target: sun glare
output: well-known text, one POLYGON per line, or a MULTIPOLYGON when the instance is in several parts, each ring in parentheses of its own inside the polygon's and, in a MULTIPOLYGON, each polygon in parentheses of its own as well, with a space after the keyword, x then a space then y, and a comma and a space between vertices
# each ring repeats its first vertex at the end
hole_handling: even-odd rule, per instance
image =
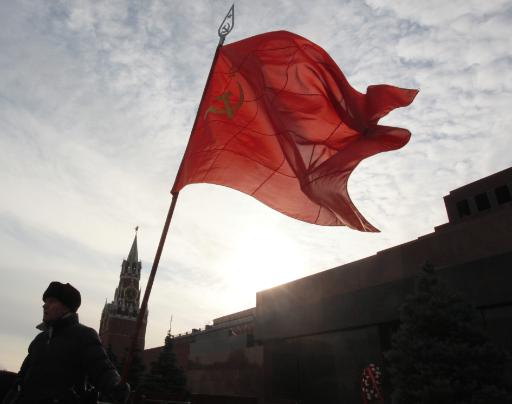
POLYGON ((230 297, 231 304, 239 305, 241 301, 255 305, 255 293, 296 279, 305 276, 305 267, 300 248, 287 236, 279 231, 277 227, 259 227, 246 231, 237 241, 235 252, 224 261, 222 272, 225 276, 225 281, 230 297))

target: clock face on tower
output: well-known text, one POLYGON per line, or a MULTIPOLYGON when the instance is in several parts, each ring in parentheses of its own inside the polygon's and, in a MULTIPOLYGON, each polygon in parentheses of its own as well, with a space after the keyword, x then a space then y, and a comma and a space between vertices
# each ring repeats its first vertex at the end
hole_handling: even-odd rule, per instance
POLYGON ((136 292, 134 288, 130 287, 128 288, 127 288, 125 292, 125 296, 126 300, 131 302, 135 300, 136 294, 136 292))

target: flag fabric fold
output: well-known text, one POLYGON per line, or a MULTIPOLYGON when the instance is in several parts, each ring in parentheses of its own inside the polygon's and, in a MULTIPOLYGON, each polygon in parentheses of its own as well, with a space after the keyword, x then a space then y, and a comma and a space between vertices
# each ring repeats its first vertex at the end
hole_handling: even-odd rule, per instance
POLYGON ((308 40, 290 32, 278 31, 255 36, 222 47, 218 51, 190 139, 172 190, 173 194, 179 192, 185 185, 195 183, 210 183, 226 186, 250 195, 274 209, 299 220, 322 225, 343 225, 362 231, 377 231, 358 211, 349 197, 347 186, 349 176, 361 160, 380 152, 399 149, 409 141, 410 133, 405 129, 378 125, 378 120, 394 109, 409 105, 417 94, 417 90, 402 89, 388 85, 369 86, 365 95, 352 88, 336 64, 322 48, 308 40))

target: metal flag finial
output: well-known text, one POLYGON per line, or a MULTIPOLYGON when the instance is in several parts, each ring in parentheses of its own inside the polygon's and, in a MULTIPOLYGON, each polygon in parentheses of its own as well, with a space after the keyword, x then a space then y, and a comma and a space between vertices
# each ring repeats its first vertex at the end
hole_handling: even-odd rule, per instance
POLYGON ((230 33, 234 26, 234 3, 233 3, 223 21, 219 27, 218 31, 219 39, 219 46, 222 46, 227 35, 230 33))

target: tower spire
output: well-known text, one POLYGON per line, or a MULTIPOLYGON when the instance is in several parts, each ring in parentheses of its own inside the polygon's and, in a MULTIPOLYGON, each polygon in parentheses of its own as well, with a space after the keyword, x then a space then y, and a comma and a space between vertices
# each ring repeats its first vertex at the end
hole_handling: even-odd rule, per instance
POLYGON ((173 318, 172 314, 171 314, 169 326, 169 329, 167 333, 167 336, 172 336, 171 329, 172 331, 172 320, 173 318))
MULTIPOLYGON (((119 278, 119 282, 114 294, 114 300, 110 303, 106 302, 102 314, 99 333, 104 347, 110 347, 118 358, 122 358, 126 353, 127 348, 131 346, 132 338, 136 323, 137 316, 140 309, 140 279, 142 264, 138 259, 137 236, 139 225, 135 229, 135 234, 127 259, 123 259, 119 278)), ((137 349, 144 350, 145 330, 147 322, 147 308, 141 323, 142 330, 137 339, 137 349)))
POLYGON ((137 238, 137 234, 139 227, 140 226, 136 226, 135 229, 135 236, 129 253, 127 258, 127 262, 130 263, 137 263, 138 261, 138 257, 137 238))

